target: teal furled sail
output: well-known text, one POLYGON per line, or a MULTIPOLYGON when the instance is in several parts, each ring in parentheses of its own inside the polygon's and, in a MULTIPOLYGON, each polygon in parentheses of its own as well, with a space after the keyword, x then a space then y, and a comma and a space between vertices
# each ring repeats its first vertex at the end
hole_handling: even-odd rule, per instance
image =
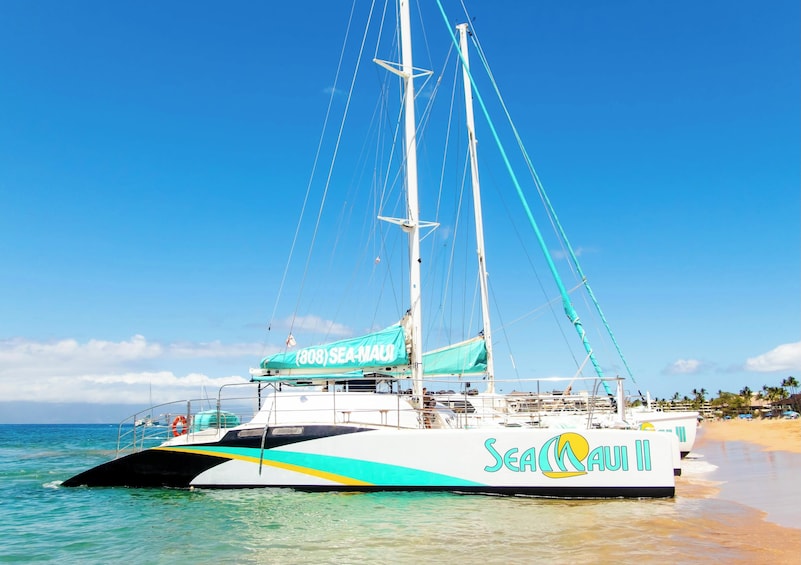
POLYGON ((322 374, 346 372, 361 369, 379 370, 409 365, 409 360, 404 329, 401 325, 393 325, 383 330, 362 336, 320 345, 303 348, 294 352, 283 352, 264 358, 259 365, 263 375, 289 372, 295 374, 310 373, 322 374))
POLYGON ((268 370, 256 369, 251 369, 251 382, 271 383, 306 384, 313 381, 346 381, 364 379, 367 374, 375 375, 375 371, 366 374, 364 370, 357 370, 345 372, 325 373, 318 374, 314 372, 310 373, 305 371, 295 371, 289 370, 272 372, 268 370))
POLYGON ((487 354, 486 343, 483 337, 478 337, 423 354, 423 371, 425 376, 472 375, 487 373, 487 354))
MULTIPOLYGON (((342 379, 357 379, 376 372, 397 378, 407 378, 411 376, 410 363, 406 334, 402 325, 394 325, 381 331, 358 337, 304 348, 294 352, 284 352, 265 357, 258 368, 251 371, 254 381, 273 381, 294 377, 329 380, 342 379)), ((483 335, 466 341, 451 345, 423 354, 423 373, 425 377, 473 375, 487 373, 487 349, 483 335)))

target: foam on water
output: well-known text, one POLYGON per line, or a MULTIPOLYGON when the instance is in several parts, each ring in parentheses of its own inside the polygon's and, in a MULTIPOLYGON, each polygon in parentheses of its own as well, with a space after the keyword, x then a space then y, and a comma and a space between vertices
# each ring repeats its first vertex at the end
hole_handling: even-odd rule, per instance
POLYGON ((705 460, 704 456, 700 454, 692 454, 692 453, 683 459, 681 465, 682 471, 682 475, 692 477, 711 473, 718 469, 719 467, 705 460))

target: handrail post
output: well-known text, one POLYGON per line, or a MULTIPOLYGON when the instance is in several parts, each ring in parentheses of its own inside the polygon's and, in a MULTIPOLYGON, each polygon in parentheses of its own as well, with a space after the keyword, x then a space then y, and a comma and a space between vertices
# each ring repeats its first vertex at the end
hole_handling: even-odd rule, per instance
POLYGON ((190 431, 192 427, 191 416, 191 400, 187 400, 186 418, 187 424, 187 432, 188 433, 184 434, 186 438, 186 442, 189 443, 189 439, 190 431))
POLYGON ((221 388, 218 394, 216 410, 217 430, 218 434, 221 428, 221 388))

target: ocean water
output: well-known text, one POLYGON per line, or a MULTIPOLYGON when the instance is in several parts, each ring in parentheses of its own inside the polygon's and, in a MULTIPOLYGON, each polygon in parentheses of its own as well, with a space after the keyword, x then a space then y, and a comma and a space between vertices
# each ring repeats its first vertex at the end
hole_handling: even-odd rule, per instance
POLYGON ((286 489, 194 490, 60 487, 60 482, 78 472, 113 457, 118 427, 112 425, 0 425, 0 563, 100 563, 173 564, 177 562, 209 563, 381 563, 454 562, 465 563, 665 563, 696 563, 712 555, 725 562, 770 561, 774 563, 795 562, 779 545, 801 539, 801 531, 767 523, 756 509, 712 496, 716 490, 704 475, 714 474, 715 466, 705 461, 690 463, 680 482, 678 497, 670 500, 609 500, 575 501, 437 493, 301 493, 286 489))

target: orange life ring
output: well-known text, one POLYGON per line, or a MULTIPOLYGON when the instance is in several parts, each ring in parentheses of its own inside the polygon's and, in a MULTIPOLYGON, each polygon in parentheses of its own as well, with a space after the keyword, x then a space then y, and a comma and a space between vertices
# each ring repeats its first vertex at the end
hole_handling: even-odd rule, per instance
POLYGON ((188 432, 187 420, 185 416, 179 415, 173 420, 171 425, 173 436, 177 437, 178 436, 185 434, 188 432), (179 431, 179 425, 181 426, 179 431))

